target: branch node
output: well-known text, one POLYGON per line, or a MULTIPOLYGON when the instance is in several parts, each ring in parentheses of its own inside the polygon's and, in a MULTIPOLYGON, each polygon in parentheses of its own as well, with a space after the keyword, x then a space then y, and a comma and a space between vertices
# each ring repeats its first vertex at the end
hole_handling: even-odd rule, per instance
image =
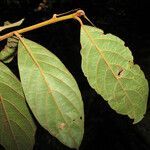
POLYGON ((78 10, 75 15, 77 17, 85 16, 85 12, 82 10, 78 10))
POLYGON ((56 19, 58 15, 57 14, 53 14, 53 17, 51 18, 56 19))

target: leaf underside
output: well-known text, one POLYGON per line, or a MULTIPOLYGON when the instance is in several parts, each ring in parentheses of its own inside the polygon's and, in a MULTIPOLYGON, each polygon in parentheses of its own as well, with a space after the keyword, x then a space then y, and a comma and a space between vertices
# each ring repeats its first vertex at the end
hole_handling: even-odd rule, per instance
POLYGON ((82 47, 81 51, 82 59, 82 69, 84 73, 87 78, 89 83, 97 92, 99 94, 105 99, 114 110, 119 113, 124 115, 128 115, 132 119, 134 119, 134 123, 139 122, 143 117, 146 111, 147 102, 148 96, 148 83, 145 78, 144 74, 138 65, 134 65, 132 55, 128 47, 125 47, 124 42, 116 36, 109 34, 103 34, 103 31, 97 28, 85 25, 81 26, 81 43, 82 47))
POLYGON ((20 82, 18 80, 13 74, 5 65, 0 62, 0 144, 3 145, 6 150, 31 150, 33 149, 34 141, 34 136, 36 128, 33 121, 25 100, 20 82))
POLYGON ((22 39, 19 43, 18 52, 18 62, 20 75, 23 88, 27 101, 33 113, 40 124, 59 140, 66 145, 72 148, 78 148, 81 142, 83 136, 84 128, 84 120, 83 105, 80 92, 76 83, 73 77, 59 59, 45 48, 38 44, 32 41, 26 39, 22 39))

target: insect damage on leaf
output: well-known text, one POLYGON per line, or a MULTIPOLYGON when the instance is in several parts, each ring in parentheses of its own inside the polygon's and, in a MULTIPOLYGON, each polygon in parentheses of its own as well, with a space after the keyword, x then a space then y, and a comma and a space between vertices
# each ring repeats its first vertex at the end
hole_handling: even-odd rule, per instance
POLYGON ((117 37, 111 34, 104 34, 102 30, 94 27, 83 25, 81 28, 81 43, 82 47, 81 51, 82 59, 82 69, 84 73, 87 78, 89 83, 104 99, 108 101, 109 105, 117 112, 124 115, 128 115, 132 119, 134 119, 134 123, 139 122, 143 117, 146 111, 147 102, 148 96, 148 83, 142 71, 138 65, 134 65, 133 61, 133 57, 129 48, 125 46, 123 41, 117 37))
POLYGON ((117 72, 119 73, 117 74, 120 79, 123 74, 125 70, 121 69, 117 72))
POLYGON ((59 129, 64 129, 66 125, 65 123, 60 123, 58 126, 59 129))

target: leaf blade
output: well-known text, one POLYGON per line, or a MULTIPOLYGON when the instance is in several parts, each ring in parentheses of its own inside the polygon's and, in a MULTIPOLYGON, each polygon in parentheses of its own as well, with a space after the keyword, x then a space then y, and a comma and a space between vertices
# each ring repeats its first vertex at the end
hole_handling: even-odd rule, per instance
POLYGON ((54 136, 63 143, 68 146, 72 148, 78 148, 81 142, 84 130, 83 125, 84 124, 83 106, 80 93, 77 85, 73 77, 57 57, 38 44, 24 38, 19 44, 18 58, 19 68, 22 83, 25 94, 29 105, 35 116, 41 125, 46 129, 54 136), (29 89, 32 89, 33 92, 30 93, 29 89), (81 115, 82 121, 80 118, 81 115))
POLYGON ((0 64, 0 122, 1 120, 0 129, 0 142, 6 149, 10 150, 14 149, 19 150, 25 149, 23 150, 31 149, 33 148, 34 142, 34 136, 36 128, 32 119, 28 108, 25 102, 25 100, 20 82, 17 79, 13 74, 6 66, 1 63, 0 64))
POLYGON ((130 118, 134 119, 134 124, 142 119, 144 114, 145 114, 148 94, 148 84, 143 73, 138 66, 133 64, 133 58, 131 53, 129 49, 125 47, 123 41, 117 37, 110 34, 104 35, 102 31, 96 28, 88 26, 83 25, 81 28, 81 43, 82 47, 81 51, 82 59, 82 69, 84 73, 87 78, 89 83, 97 92, 97 93, 101 94, 104 99, 108 101, 109 105, 120 114, 128 115, 130 118), (144 95, 140 101, 137 96, 133 98, 135 90, 139 95, 144 95), (131 86, 130 82, 134 80, 134 84, 131 86), (139 112, 135 109, 140 109, 138 108, 142 107, 139 112), (142 87, 142 93, 138 89, 142 87), (130 95, 129 88, 132 92, 130 95), (137 71, 140 76, 137 76, 137 71), (139 86, 138 82, 141 83, 139 86), (139 105, 142 103, 142 106, 139 105))

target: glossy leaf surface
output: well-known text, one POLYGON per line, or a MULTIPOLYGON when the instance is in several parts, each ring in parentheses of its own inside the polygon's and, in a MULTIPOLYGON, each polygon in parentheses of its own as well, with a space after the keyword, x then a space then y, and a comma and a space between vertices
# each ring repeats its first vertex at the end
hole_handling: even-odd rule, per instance
POLYGON ((36 128, 30 114, 29 110, 25 101, 25 99, 20 82, 18 80, 14 75, 5 65, 0 62, 0 144, 4 146, 6 150, 31 150, 33 149, 34 141, 34 136, 36 128))
POLYGON ((134 123, 139 122, 143 117, 146 111, 148 94, 148 83, 142 71, 139 66, 133 63, 133 57, 130 50, 125 46, 123 41, 117 37, 113 35, 109 34, 103 34, 103 31, 97 28, 89 26, 83 25, 81 28, 81 43, 82 47, 81 51, 82 59, 82 69, 84 73, 87 78, 89 83, 97 92, 99 94, 105 99, 114 110, 121 114, 127 115, 131 118, 134 119, 134 123))
POLYGON ((42 126, 50 132, 54 136, 63 143, 68 146, 72 148, 78 148, 81 142, 83 136, 84 128, 84 122, 83 105, 79 89, 73 77, 62 63, 57 57, 42 46, 32 41, 26 39, 22 39, 19 43, 18 57, 18 61, 21 80, 26 98, 29 105, 36 118, 42 126))

